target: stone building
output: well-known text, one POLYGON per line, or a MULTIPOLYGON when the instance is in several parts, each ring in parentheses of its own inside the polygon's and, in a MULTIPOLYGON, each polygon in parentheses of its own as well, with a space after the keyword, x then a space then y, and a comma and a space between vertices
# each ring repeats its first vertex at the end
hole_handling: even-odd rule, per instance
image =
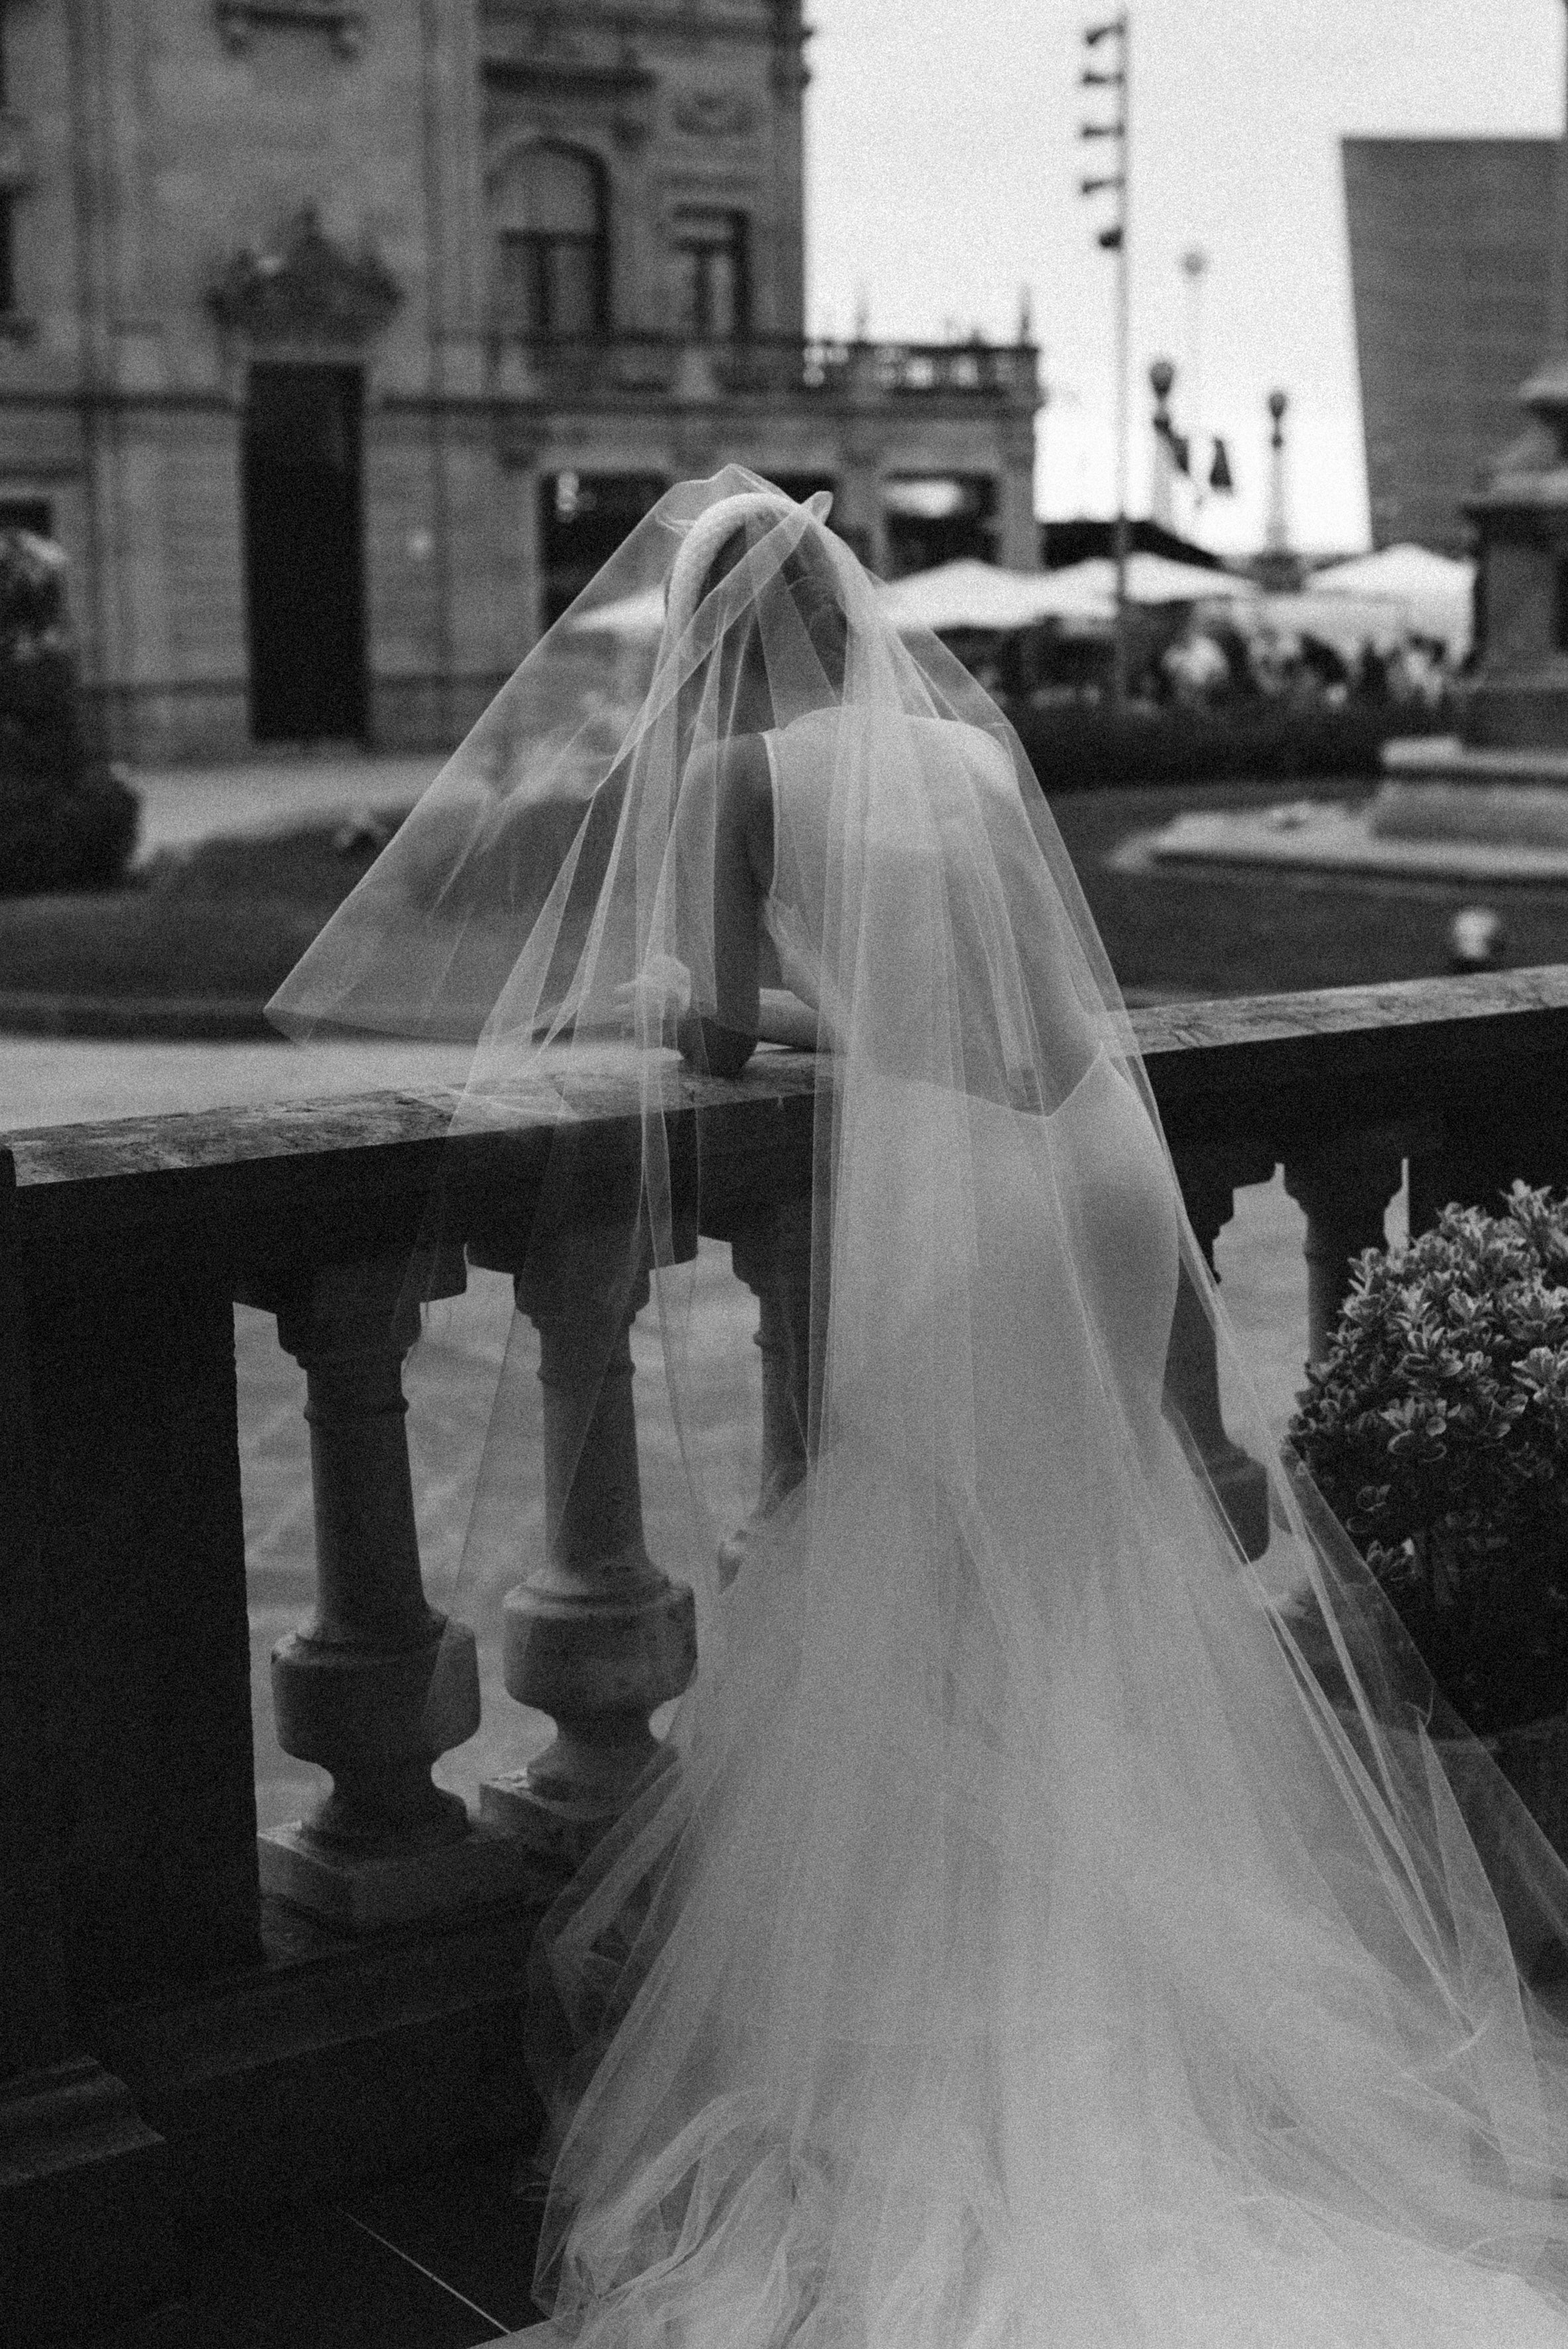
POLYGON ((808 35, 796 0, 4 0, 0 111, 0 517, 53 529, 71 557, 84 669, 115 751, 139 760, 213 754, 260 742, 335 738, 422 747, 451 740, 666 481, 739 459, 799 492, 830 483, 841 528, 882 569, 975 551, 1025 568, 1037 562, 1030 492, 1037 360, 1030 347, 814 344, 803 335, 802 128, 808 35))
POLYGON ((1470 537, 1462 503, 1500 446, 1518 435, 1518 387, 1534 370, 1552 340, 1559 142, 1552 139, 1346 138, 1342 150, 1373 543, 1377 547, 1407 539, 1459 553, 1470 537))

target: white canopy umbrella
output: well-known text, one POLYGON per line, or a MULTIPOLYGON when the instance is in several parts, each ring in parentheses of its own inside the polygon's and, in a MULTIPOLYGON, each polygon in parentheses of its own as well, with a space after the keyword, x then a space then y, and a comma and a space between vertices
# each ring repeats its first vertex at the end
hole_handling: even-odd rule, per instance
POLYGON ((1402 607, 1391 599, 1342 592, 1317 591, 1315 582, 1300 592, 1264 595, 1247 609, 1246 623, 1255 622, 1278 636, 1309 638, 1328 646, 1347 662, 1353 662, 1368 643, 1382 655, 1393 650, 1405 641, 1409 632, 1402 607))
MULTIPOLYGON (((883 609, 897 627, 946 631, 965 629, 1011 631, 1054 618, 1068 622, 1108 622, 1114 611, 1115 565, 1109 557, 1096 557, 1061 570, 1017 573, 972 558, 963 558, 915 573, 882 587, 883 609)), ((1129 599, 1139 604, 1183 603, 1252 596, 1255 592, 1247 580, 1136 551, 1128 563, 1129 599)), ((635 641, 657 637, 663 626, 663 594, 656 588, 574 615, 567 624, 573 630, 635 641)))
POLYGON ((1313 595, 1373 597, 1398 607, 1404 631, 1443 639, 1453 660, 1462 658, 1470 644, 1474 564, 1408 542, 1329 566, 1312 574, 1306 588, 1313 595))
MULTIPOLYGON (((896 626, 936 630, 965 628, 1011 630, 1051 616, 1100 618, 1109 614, 1109 601, 1094 583, 1064 584, 1066 574, 1009 572, 973 558, 963 558, 908 576, 881 588, 883 607, 896 626)), ((573 615, 566 624, 571 630, 633 640, 657 637, 663 626, 663 591, 654 589, 573 615)))
POLYGON ((963 629, 1014 630, 1053 617, 1068 620, 1104 619, 1111 607, 1101 589, 1063 572, 1016 573, 971 558, 963 558, 905 576, 882 589, 882 608, 897 628, 949 631, 963 629))
POLYGON ((572 632, 600 634, 634 641, 658 637, 663 628, 665 605, 662 586, 655 586, 571 616, 565 624, 572 632))
MULTIPOLYGON (((1128 600, 1138 605, 1183 604, 1253 598, 1258 593, 1253 582, 1230 574, 1180 561, 1140 549, 1130 554, 1127 568, 1128 600)), ((1051 574, 1062 588, 1085 594, 1097 593, 1109 603, 1114 600, 1116 565, 1110 556, 1094 556, 1051 574)))

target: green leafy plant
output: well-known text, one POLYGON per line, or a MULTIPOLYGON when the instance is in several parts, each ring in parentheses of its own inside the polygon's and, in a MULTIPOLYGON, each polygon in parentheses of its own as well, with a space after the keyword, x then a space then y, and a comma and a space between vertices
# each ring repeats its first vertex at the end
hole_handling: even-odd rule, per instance
POLYGON ((1568 1198, 1516 1183, 1501 1214, 1449 1206, 1434 1227, 1403 1246, 1363 1254, 1326 1361, 1311 1371, 1289 1439, 1402 1619, 1445 1696, 1480 1734, 1568 1709, 1568 1198))
POLYGON ((0 896, 112 887, 122 878, 135 843, 139 805, 134 792, 94 754, 83 733, 76 659, 67 627, 64 586, 65 557, 55 544, 20 530, 0 531, 0 896))

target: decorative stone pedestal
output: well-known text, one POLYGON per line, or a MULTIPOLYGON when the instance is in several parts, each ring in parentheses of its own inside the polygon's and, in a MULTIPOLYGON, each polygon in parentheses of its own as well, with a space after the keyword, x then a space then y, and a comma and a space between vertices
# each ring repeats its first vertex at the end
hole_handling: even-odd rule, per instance
POLYGON ((1367 813, 1367 828, 1374 839, 1398 841, 1468 841, 1492 846, 1568 854, 1568 748, 1501 750, 1470 748, 1459 738, 1417 738, 1388 743, 1384 751, 1385 777, 1367 813))
POLYGON ((1520 400, 1528 420, 1521 439, 1499 458, 1484 487, 1465 502, 1479 536, 1475 671, 1463 691, 1458 740, 1392 741, 1383 755, 1387 780, 1370 812, 1371 831, 1381 837, 1420 840, 1464 838, 1504 847, 1568 850, 1568 349, 1553 356, 1522 388, 1520 400))

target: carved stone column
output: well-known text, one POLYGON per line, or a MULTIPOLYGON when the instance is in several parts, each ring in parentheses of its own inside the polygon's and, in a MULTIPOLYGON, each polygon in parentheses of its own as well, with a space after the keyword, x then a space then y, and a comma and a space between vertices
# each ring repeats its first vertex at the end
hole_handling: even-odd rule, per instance
MULTIPOLYGON (((1269 1535, 1266 1473, 1262 1464, 1232 1441, 1223 1425, 1213 1326, 1197 1292, 1183 1271, 1179 1283, 1167 1359, 1167 1393, 1192 1436, 1215 1493, 1245 1556, 1256 1558, 1267 1548, 1269 1535)), ((1188 1216, 1210 1271, 1214 1272, 1214 1244, 1220 1230, 1233 1216, 1235 1187, 1269 1179, 1275 1164, 1271 1153, 1253 1144, 1194 1147, 1176 1154, 1177 1171, 1188 1216)))
MULTIPOLYGON (((810 1423, 812 1389, 820 1390, 820 1372, 813 1378, 811 1290, 811 1201, 806 1196, 768 1207, 740 1225, 730 1240, 734 1271, 758 1299, 760 1316, 755 1340, 762 1358, 762 1462, 758 1501, 750 1519, 723 1546, 720 1572, 729 1580, 738 1570, 749 1534, 768 1518, 804 1475, 817 1433, 810 1423)), ((814 1335, 819 1350, 825 1341, 824 1312, 814 1335)))
POLYGON ((546 1526, 544 1555, 504 1602, 503 1673, 508 1692, 520 1702, 550 1714, 558 1727, 553 1743, 521 1772, 484 1785, 485 1818, 557 1864, 574 1866, 613 1823, 662 1750, 649 1728, 649 1715, 685 1688, 696 1666, 694 1597, 653 1564, 645 1547, 629 1338, 631 1324, 649 1294, 649 1275, 620 1225, 562 1227, 551 1244, 535 1247, 515 1278, 517 1304, 539 1330, 542 1389, 546 1526))
MULTIPOLYGON (((272 1677, 278 1740, 284 1751, 328 1769, 334 1786, 309 1818, 260 1837, 263 1889, 356 1930, 403 1922, 503 1891, 510 1855, 474 1831, 462 1801, 432 1785, 431 1764, 479 1728, 480 1702, 474 1634, 428 1606, 422 1585, 406 1433, 401 1361, 418 1332, 418 1307, 406 1257, 321 1268, 292 1292, 264 1299, 278 1317, 280 1341, 306 1370, 318 1581, 318 1609, 310 1623, 273 1650, 272 1677)), ((452 1250, 425 1270, 424 1295, 459 1294, 467 1278, 460 1254, 452 1250)))
POLYGON ((1403 1139, 1381 1132, 1345 1137, 1311 1154, 1292 1154, 1285 1160, 1285 1189, 1306 1214, 1306 1235, 1304 1247, 1308 1277, 1308 1362, 1315 1365, 1326 1357, 1340 1307, 1350 1287, 1352 1259, 1367 1247, 1383 1245, 1385 1210, 1403 1178, 1403 1139))

